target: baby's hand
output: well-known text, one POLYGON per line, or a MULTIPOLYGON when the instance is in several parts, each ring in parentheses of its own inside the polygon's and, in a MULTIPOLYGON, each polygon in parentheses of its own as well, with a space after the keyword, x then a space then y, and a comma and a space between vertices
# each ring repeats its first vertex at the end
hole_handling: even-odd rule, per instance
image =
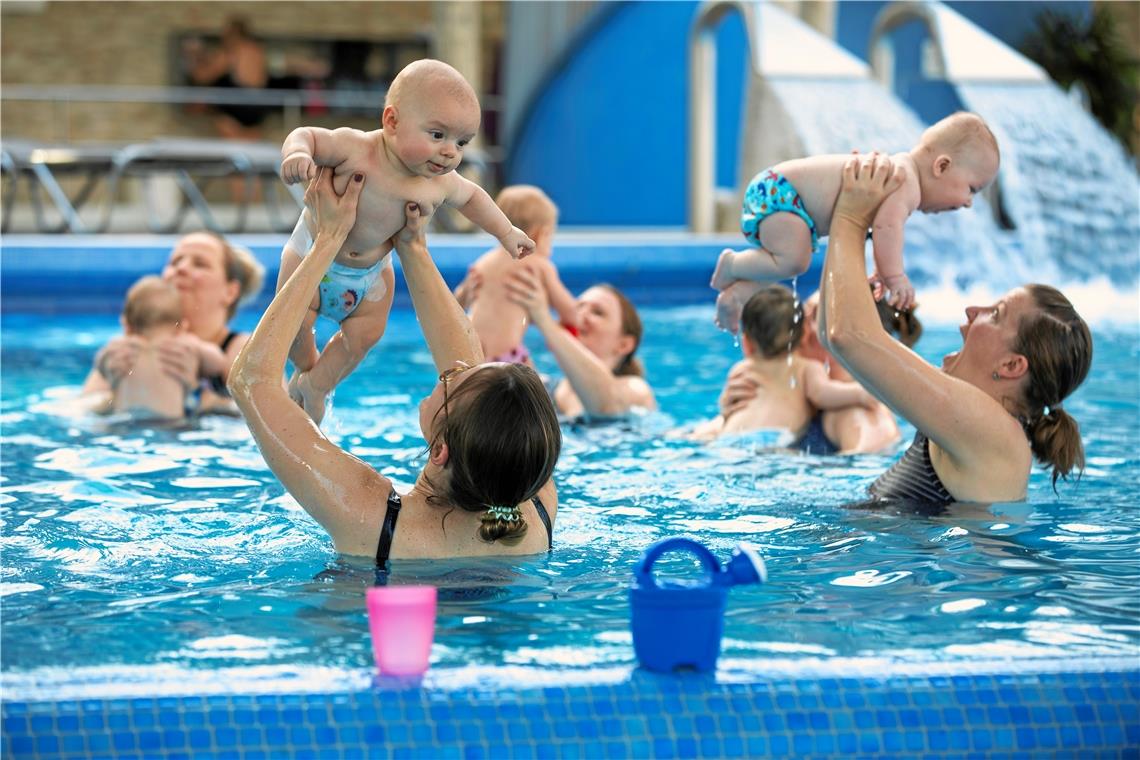
POLYGON ((888 303, 897 310, 902 311, 908 310, 915 304, 915 293, 914 289, 905 273, 894 276, 882 278, 882 282, 890 292, 888 303))
POLYGON ((732 263, 735 256, 736 252, 731 249, 724 249, 719 256, 709 285, 714 289, 722 291, 738 279, 732 275, 732 263))
POLYGON ((718 327, 734 334, 738 333, 740 317, 744 306, 751 296, 760 290, 764 285, 755 282, 743 280, 736 280, 721 291, 716 300, 716 313, 715 322, 718 327))
POLYGON ((514 258, 519 259, 523 258, 535 252, 535 243, 521 229, 512 226, 511 230, 499 240, 504 249, 514 258))
POLYGON ((300 182, 306 182, 312 179, 316 173, 316 166, 312 156, 301 151, 296 151, 283 159, 281 165, 280 176, 286 184, 294 184, 300 182))

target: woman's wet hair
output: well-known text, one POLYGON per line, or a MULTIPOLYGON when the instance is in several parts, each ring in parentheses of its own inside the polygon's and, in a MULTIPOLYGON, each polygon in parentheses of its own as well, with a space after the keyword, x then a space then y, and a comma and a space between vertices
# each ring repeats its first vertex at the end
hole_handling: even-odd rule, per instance
POLYGON ((633 376, 644 377, 644 369, 640 361, 635 355, 642 339, 643 331, 643 325, 636 308, 630 300, 616 287, 608 283, 601 283, 594 286, 605 290, 613 295, 619 303, 621 319, 621 335, 634 337, 634 345, 630 352, 623 357, 614 370, 614 376, 633 376))
POLYGON ((431 502, 451 505, 472 512, 485 512, 479 534, 482 541, 516 543, 526 534, 527 524, 516 506, 534 497, 551 478, 561 450, 561 431, 552 399, 534 369, 524 365, 508 364, 484 367, 468 376, 448 394, 446 416, 440 411, 433 425, 434 433, 429 445, 433 450, 439 442, 447 443, 449 480, 446 490, 432 485, 431 502))
POLYGON ((223 236, 212 231, 202 232, 218 241, 223 251, 223 265, 227 282, 239 282, 239 296, 228 308, 227 319, 232 319, 240 305, 257 296, 263 285, 265 270, 248 249, 233 244, 223 236))
POLYGON ((1052 481, 1055 490, 1057 478, 1066 478, 1074 468, 1083 471, 1085 460, 1078 423, 1061 406, 1063 400, 1081 385, 1089 372, 1093 351, 1092 337, 1088 326, 1061 292, 1047 285, 1034 284, 1025 287, 1037 308, 1021 317, 1013 350, 1026 358, 1028 364, 1027 381, 1024 385, 1022 419, 1029 434, 1033 453, 1038 460, 1052 467, 1052 481))
POLYGON ((914 313, 913 309, 902 311, 897 310, 884 299, 875 303, 882 327, 909 348, 913 348, 923 333, 923 326, 914 313))
POLYGON ((765 358, 771 358, 786 354, 799 345, 804 329, 803 311, 801 302, 797 300, 791 290, 784 286, 773 284, 765 287, 753 295, 743 307, 740 324, 742 332, 750 339, 765 358))

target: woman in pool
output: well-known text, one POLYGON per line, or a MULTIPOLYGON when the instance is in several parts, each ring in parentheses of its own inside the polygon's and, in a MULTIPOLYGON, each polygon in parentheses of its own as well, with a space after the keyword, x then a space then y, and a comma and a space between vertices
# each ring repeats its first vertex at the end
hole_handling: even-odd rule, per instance
POLYGON ((568 417, 580 416, 609 417, 624 415, 634 408, 652 410, 657 407, 654 394, 635 355, 642 337, 642 325, 635 307, 617 288, 607 284, 594 285, 577 298, 578 338, 573 336, 551 316, 547 292, 541 281, 528 269, 520 267, 507 285, 511 298, 526 311, 531 322, 541 333, 565 376, 551 393, 559 413, 568 417))
POLYGON ((1046 285, 1030 285, 1012 290, 991 306, 966 308, 962 348, 945 356, 939 371, 885 333, 866 285, 864 249, 866 231, 882 199, 902 182, 901 172, 884 156, 850 158, 845 168, 821 280, 820 338, 825 347, 869 390, 918 428, 915 439, 901 459, 869 487, 875 498, 932 503, 1010 501, 1024 499, 1034 457, 1052 468, 1053 482, 1085 464, 1078 423, 1061 408, 1062 401, 1082 383, 1091 365, 1092 341, 1088 327, 1062 293, 1046 285))
POLYGON ((272 302, 231 370, 230 388, 269 467, 295 499, 328 531, 338 552, 373 557, 381 567, 388 559, 533 554, 549 550, 558 503, 552 475, 562 444, 556 412, 537 374, 528 366, 484 362, 480 341, 431 260, 424 237, 424 221, 413 203, 407 207, 407 225, 393 240, 421 328, 439 373, 439 382, 419 406, 419 423, 428 446, 428 461, 409 494, 398 496, 390 480, 328 440, 281 384, 288 352, 315 289, 354 224, 363 177, 356 174, 342 197, 333 191, 331 170, 322 169, 310 185, 305 198, 319 228, 309 254, 272 302))
MULTIPOLYGON (((162 273, 163 278, 179 290, 185 327, 200 339, 218 346, 226 357, 228 368, 248 338, 247 334, 233 331, 229 325, 241 303, 256 296, 262 285, 265 270, 248 251, 234 246, 213 232, 197 232, 183 236, 175 246, 162 273)), ((132 370, 141 344, 131 337, 123 336, 114 339, 99 353, 97 365, 89 373, 82 390, 83 396, 106 396, 113 384, 132 370)), ((198 412, 237 412, 225 389, 225 376, 219 376, 203 384, 199 395, 198 412)), ((196 365, 187 354, 174 348, 163 348, 159 357, 167 371, 191 387, 197 383, 197 376, 191 369, 196 365)))

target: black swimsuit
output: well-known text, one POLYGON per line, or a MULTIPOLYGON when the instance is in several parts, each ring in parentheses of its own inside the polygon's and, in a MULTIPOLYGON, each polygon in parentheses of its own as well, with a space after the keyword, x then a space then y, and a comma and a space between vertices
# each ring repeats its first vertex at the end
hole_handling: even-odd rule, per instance
MULTIPOLYGON (((382 525, 375 558, 377 567, 383 568, 387 565, 399 515, 402 504, 400 497, 393 489, 388 496, 386 513, 382 525)), ((549 515, 540 499, 536 496, 531 500, 535 507, 539 517, 543 523, 548 536, 548 550, 552 549, 552 527, 549 515)))
MULTIPOLYGON (((208 389, 219 395, 229 397, 229 392, 226 386, 226 382, 221 375, 213 375, 203 379, 208 389)), ((224 354, 233 340, 239 336, 239 333, 230 330, 219 345, 220 351, 224 354)))

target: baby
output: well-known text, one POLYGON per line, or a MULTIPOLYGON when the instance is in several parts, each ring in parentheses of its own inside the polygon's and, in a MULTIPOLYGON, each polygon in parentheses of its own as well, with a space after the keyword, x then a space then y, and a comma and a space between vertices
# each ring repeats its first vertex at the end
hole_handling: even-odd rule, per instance
MULTIPOLYGON (((821 155, 786 161, 760 172, 750 183, 743 198, 742 227, 745 237, 756 246, 742 251, 724 250, 720 255, 710 285, 721 292, 717 302, 717 323, 734 331, 741 306, 758 287, 738 281, 773 282, 806 272, 820 239, 828 233, 841 182, 842 168, 848 155, 821 155)), ((973 196, 990 184, 998 172, 1000 156, 996 139, 983 120, 974 113, 958 112, 927 128, 912 151, 891 156, 894 164, 904 170, 905 182, 883 202, 873 221, 874 276, 877 300, 882 297, 884 286, 889 293, 889 304, 902 311, 914 304, 914 290, 903 269, 903 225, 912 212, 936 213, 971 206, 973 196)))
POLYGON ((804 324, 802 308, 788 288, 775 284, 764 287, 747 301, 741 314, 741 347, 744 357, 729 373, 748 372, 757 381, 758 393, 747 405, 725 417, 719 416, 696 427, 690 437, 706 440, 725 435, 776 429, 785 432, 788 445, 805 433, 817 410, 834 410, 854 406, 873 408, 876 400, 857 383, 832 380, 821 362, 798 356, 795 352, 800 343, 804 324))
MULTIPOLYGON (((355 172, 365 176, 356 224, 321 283, 289 355, 296 370, 289 384, 290 394, 319 425, 324 413, 326 397, 344 377, 351 373, 384 332, 393 297, 394 278, 390 260, 390 238, 404 226, 406 202, 416 202, 426 217, 445 203, 455 207, 470 220, 497 238, 512 258, 532 253, 536 244, 508 220, 482 188, 456 173, 466 147, 476 134, 482 113, 474 90, 456 69, 440 61, 426 59, 412 62, 397 75, 386 95, 380 129, 367 132, 349 128, 330 130, 304 126, 291 132, 282 146, 281 178, 288 184, 311 180, 319 167, 332 167, 335 191, 342 193, 355 172), (312 329, 318 312, 338 322, 341 327, 318 355, 312 329)), ((312 221, 306 208, 282 254, 278 290, 288 280, 312 246, 312 221)))
POLYGON ((496 203, 510 221, 534 240, 536 254, 517 265, 503 248, 497 247, 483 254, 469 269, 467 279, 456 289, 456 296, 464 306, 470 308, 469 316, 488 360, 532 364, 523 340, 527 325, 526 312, 508 299, 506 284, 509 274, 518 266, 530 267, 544 285, 551 305, 558 314, 564 325, 576 326, 576 299, 564 286, 552 261, 552 240, 557 224, 558 208, 540 188, 528 185, 515 185, 503 189, 496 198, 496 203))
MULTIPOLYGON (((146 276, 137 281, 128 291, 121 319, 125 335, 140 346, 132 371, 113 381, 110 411, 128 413, 137 418, 156 420, 179 420, 185 417, 187 396, 198 380, 227 375, 228 362, 219 348, 183 330, 181 298, 176 288, 157 276, 146 276), (178 352, 182 354, 177 364, 189 376, 181 378, 171 373, 162 353, 178 352)), ((96 366, 101 366, 101 356, 96 358, 96 366)))

